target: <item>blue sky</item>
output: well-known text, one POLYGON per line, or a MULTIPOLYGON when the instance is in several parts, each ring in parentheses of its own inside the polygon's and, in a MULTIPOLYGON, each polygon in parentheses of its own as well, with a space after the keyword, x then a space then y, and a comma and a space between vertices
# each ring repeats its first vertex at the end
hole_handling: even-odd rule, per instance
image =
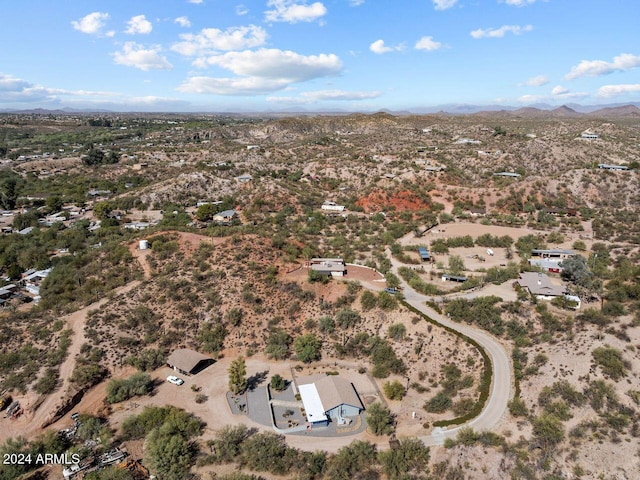
POLYGON ((399 110, 453 103, 523 105, 542 103, 557 105, 568 103, 602 104, 640 101, 640 3, 635 0, 365 0, 58 0, 3 1, 0 7, 0 108, 103 108, 127 111, 261 111, 290 109, 367 111, 385 108, 399 110))

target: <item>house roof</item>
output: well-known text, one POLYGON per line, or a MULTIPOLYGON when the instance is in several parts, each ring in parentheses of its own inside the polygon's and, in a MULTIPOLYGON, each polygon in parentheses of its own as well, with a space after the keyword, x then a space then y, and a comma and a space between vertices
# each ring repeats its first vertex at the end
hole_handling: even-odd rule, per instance
POLYGON ((315 376, 304 377, 298 380, 298 388, 305 407, 309 421, 315 421, 323 420, 325 417, 318 417, 314 420, 309 417, 309 411, 317 416, 321 405, 323 414, 339 406, 344 404, 356 407, 362 409, 364 408, 358 396, 352 383, 345 379, 334 375, 326 375, 319 378, 315 376), (307 400, 309 403, 309 408, 307 405, 307 400))
POLYGON ((560 296, 566 294, 566 288, 563 286, 553 284, 548 276, 542 273, 530 272, 520 273, 520 278, 516 281, 522 288, 527 288, 532 295, 553 296, 560 296))
POLYGON ((233 210, 227 210, 220 212, 215 215, 215 217, 228 218, 230 218, 234 217, 237 213, 236 211, 232 209, 233 210))
POLYGON ((544 269, 564 269, 560 264, 563 262, 559 259, 538 258, 540 259, 529 259, 528 261, 531 266, 535 266, 544 269))
POLYGON ((577 253, 573 250, 567 249, 533 249, 532 251, 532 255, 554 254, 557 255, 563 254, 566 255, 574 255, 577 253))
POLYGON ((177 349, 172 352, 167 359, 167 363, 171 366, 175 367, 182 371, 190 373, 197 367, 200 362, 205 361, 213 361, 212 358, 190 349, 177 349))

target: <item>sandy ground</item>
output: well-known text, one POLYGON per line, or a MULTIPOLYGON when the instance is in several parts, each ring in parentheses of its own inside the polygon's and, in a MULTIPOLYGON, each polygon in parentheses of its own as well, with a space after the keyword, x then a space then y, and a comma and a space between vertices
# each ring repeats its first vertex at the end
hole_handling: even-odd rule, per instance
MULTIPOLYGON (((153 396, 141 397, 115 405, 110 420, 112 426, 119 426, 124 418, 140 413, 146 405, 172 405, 187 410, 207 423, 204 434, 199 440, 203 442, 214 437, 216 431, 227 425, 238 425, 243 424, 261 431, 274 431, 271 427, 260 425, 244 415, 233 415, 226 399, 228 388, 228 380, 227 369, 234 356, 230 356, 220 360, 194 376, 179 375, 186 381, 182 386, 177 386, 164 381, 169 374, 176 374, 167 366, 153 372, 152 376, 162 381, 153 396), (198 392, 207 396, 208 400, 200 405, 194 401, 198 392), (192 384, 201 388, 200 392, 192 391, 192 384)), ((386 439, 374 437, 366 432, 357 435, 335 438, 314 437, 291 435, 287 436, 287 443, 294 447, 310 451, 320 449, 333 452, 359 438, 386 444, 386 439)), ((287 379, 291 378, 291 368, 295 362, 271 362, 260 354, 246 359, 247 377, 260 372, 268 371, 268 379, 277 373, 287 379)), ((77 411, 83 411, 84 401, 78 406, 77 411)))
POLYGON ((334 301, 346 292, 346 287, 340 288, 335 288, 342 283, 356 281, 363 285, 365 288, 376 291, 383 290, 386 286, 386 282, 383 275, 373 269, 363 266, 347 264, 347 274, 342 277, 337 277, 327 284, 316 283, 311 285, 308 281, 308 268, 302 267, 297 269, 284 275, 285 280, 295 281, 301 284, 305 290, 312 290, 318 297, 328 301, 334 301))
MULTIPOLYGON (((76 359, 81 347, 85 342, 85 324, 88 312, 101 308, 109 299, 104 298, 96 302, 62 318, 73 331, 67 357, 60 367, 59 373, 61 385, 53 394, 48 395, 35 411, 33 409, 40 399, 32 392, 24 396, 16 396, 15 400, 19 400, 26 413, 14 421, 0 417, 0 442, 10 437, 22 436, 30 437, 41 431, 42 424, 52 416, 60 404, 66 397, 70 387, 70 377, 75 367, 76 359)), ((134 281, 113 291, 115 295, 125 293, 140 285, 140 281, 134 281)))

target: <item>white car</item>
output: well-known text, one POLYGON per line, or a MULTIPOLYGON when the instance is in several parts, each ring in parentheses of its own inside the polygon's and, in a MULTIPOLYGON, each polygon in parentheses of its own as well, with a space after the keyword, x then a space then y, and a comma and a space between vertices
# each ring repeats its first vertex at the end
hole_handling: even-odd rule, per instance
POLYGON ((177 385, 182 385, 184 382, 184 380, 176 376, 171 375, 167 377, 167 381, 170 383, 177 385))

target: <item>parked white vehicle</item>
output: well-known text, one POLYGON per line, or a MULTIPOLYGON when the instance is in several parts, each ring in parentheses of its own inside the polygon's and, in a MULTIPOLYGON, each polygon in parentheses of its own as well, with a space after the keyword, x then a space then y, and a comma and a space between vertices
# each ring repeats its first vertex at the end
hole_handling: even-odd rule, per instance
POLYGON ((167 381, 170 383, 177 385, 182 385, 184 382, 184 380, 176 376, 171 375, 167 377, 167 381))

